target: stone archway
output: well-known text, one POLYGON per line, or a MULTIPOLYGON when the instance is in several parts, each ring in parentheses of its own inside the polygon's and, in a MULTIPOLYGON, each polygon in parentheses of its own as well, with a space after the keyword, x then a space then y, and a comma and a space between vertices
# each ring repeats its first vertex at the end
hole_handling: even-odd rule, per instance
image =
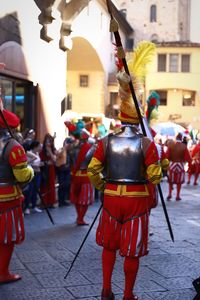
POLYGON ((67 90, 68 94, 71 94, 72 104, 72 111, 82 114, 88 114, 88 115, 104 113, 105 87, 105 73, 102 64, 96 51, 89 42, 85 39, 81 37, 76 37, 72 39, 73 43, 72 51, 68 51, 67 58, 67 90), (80 81, 83 79, 85 82, 80 81))

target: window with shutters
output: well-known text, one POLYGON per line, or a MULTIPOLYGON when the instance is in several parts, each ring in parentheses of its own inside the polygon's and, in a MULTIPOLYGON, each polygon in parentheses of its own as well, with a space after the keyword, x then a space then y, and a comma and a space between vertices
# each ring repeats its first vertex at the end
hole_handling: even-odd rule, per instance
POLYGON ((158 54, 158 72, 166 72, 166 63, 167 59, 166 61, 167 55, 165 54, 158 54))
POLYGON ((190 72, 190 55, 186 54, 182 54, 184 55, 181 55, 181 72, 190 72))
POLYGON ((178 54, 170 54, 169 57, 169 72, 178 72, 178 68, 179 56, 178 54))
POLYGON ((151 5, 150 10, 150 22, 156 22, 157 20, 157 9, 156 5, 151 5))

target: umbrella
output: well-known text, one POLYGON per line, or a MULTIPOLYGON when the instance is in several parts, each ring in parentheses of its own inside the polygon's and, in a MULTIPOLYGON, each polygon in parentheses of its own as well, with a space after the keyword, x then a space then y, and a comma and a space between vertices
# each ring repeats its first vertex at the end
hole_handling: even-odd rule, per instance
POLYGON ((159 123, 151 127, 156 131, 156 133, 161 135, 163 136, 167 136, 174 137, 179 133, 183 133, 187 130, 184 127, 176 123, 170 122, 161 122, 163 123, 159 123))

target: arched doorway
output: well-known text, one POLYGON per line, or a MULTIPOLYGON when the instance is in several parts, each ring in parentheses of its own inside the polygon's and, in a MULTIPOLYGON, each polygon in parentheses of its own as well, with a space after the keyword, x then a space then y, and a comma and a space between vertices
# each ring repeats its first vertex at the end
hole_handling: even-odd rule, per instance
POLYGON ((85 39, 81 37, 76 37, 72 39, 73 43, 72 50, 68 52, 67 59, 67 88, 69 104, 69 108, 74 112, 84 115, 89 115, 100 114, 104 113, 105 87, 105 75, 103 67, 98 55, 96 51, 89 42, 85 39))

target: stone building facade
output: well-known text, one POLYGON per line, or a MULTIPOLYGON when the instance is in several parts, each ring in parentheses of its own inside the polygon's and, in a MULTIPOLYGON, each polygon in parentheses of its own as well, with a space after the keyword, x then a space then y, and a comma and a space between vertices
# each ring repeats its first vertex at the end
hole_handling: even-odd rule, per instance
POLYGON ((152 90, 156 90, 160 94, 161 98, 160 113, 159 122, 170 120, 182 124, 186 126, 190 125, 200 130, 200 90, 199 86, 200 78, 200 19, 198 13, 200 10, 200 1, 194 0, 117 0, 120 10, 134 28, 134 45, 136 46, 138 42, 145 39, 155 42, 157 48, 156 55, 151 63, 148 67, 148 70, 144 85, 144 104, 147 97, 152 90))

